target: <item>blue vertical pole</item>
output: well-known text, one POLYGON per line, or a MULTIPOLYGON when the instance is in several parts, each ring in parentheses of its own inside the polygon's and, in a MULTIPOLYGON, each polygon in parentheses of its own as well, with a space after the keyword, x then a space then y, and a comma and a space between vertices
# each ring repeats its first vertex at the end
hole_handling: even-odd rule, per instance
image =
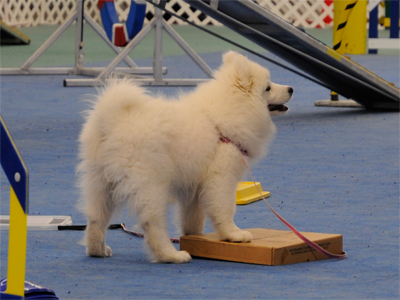
MULTIPOLYGON (((369 23, 369 38, 378 38, 378 6, 377 6, 370 12, 369 23)), ((371 54, 377 54, 379 50, 375 49, 368 49, 368 53, 371 54)))
POLYGON ((399 0, 391 0, 390 3, 391 7, 390 8, 390 38, 399 38, 399 0))

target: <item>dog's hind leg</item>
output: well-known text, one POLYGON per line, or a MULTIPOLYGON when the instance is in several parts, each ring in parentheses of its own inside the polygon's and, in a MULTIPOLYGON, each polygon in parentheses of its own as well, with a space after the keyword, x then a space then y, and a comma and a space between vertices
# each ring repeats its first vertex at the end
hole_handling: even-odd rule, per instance
POLYGON ((180 217, 182 234, 185 235, 198 234, 202 234, 205 224, 206 217, 204 209, 200 203, 198 197, 194 197, 196 198, 191 201, 181 201, 180 206, 180 217))
POLYGON ((110 247, 106 245, 106 231, 109 225, 113 213, 115 209, 115 206, 110 197, 109 193, 102 188, 91 187, 90 190, 85 191, 86 193, 86 204, 85 211, 87 219, 86 240, 86 252, 88 256, 103 257, 108 257, 113 255, 110 247))
POLYGON ((156 187, 150 186, 144 187, 143 185, 136 196, 136 212, 139 217, 141 226, 144 231, 145 242, 149 249, 154 262, 175 263, 185 263, 191 261, 191 256, 185 251, 177 251, 170 241, 167 229, 166 215, 168 199, 168 191, 161 189, 160 191, 160 186, 156 187), (160 201, 150 201, 158 198, 160 201))

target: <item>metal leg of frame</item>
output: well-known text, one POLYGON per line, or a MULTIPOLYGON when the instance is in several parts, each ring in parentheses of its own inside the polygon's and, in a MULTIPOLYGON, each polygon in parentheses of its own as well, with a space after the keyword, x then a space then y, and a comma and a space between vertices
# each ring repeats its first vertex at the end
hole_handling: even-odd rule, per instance
MULTIPOLYGON (((163 63, 162 49, 163 33, 163 28, 173 39, 192 59, 206 74, 209 78, 213 76, 211 69, 200 57, 179 35, 163 18, 162 12, 159 8, 155 8, 155 18, 144 28, 137 35, 114 59, 103 71, 99 73, 97 77, 93 79, 68 79, 64 80, 64 86, 98 86, 103 84, 111 74, 122 75, 120 70, 117 67, 143 39, 143 38, 147 36, 153 28, 155 29, 153 67, 153 77, 136 76, 127 74, 126 76, 133 77, 135 81, 139 82, 143 85, 162 86, 194 86, 209 79, 193 79, 163 78, 163 76, 166 72, 166 68, 162 67, 163 63)), ((96 70, 91 70, 92 74, 95 74, 96 70)))

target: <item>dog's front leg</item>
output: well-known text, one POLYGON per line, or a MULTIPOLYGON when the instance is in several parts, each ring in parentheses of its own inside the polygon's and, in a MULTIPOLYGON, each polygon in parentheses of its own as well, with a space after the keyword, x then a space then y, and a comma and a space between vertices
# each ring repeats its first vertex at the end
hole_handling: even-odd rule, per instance
POLYGON ((242 161, 241 153, 232 144, 220 144, 217 151, 215 158, 209 169, 208 176, 203 188, 201 195, 201 199, 207 212, 211 219, 218 234, 220 239, 235 242, 250 242, 252 238, 251 232, 241 230, 236 226, 233 219, 236 211, 236 188, 238 183, 245 171, 245 166, 242 161))

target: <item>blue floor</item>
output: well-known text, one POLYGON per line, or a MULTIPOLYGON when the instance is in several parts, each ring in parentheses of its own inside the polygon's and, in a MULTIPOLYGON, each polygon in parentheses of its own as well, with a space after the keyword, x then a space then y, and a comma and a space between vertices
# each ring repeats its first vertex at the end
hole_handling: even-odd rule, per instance
MULTIPOLYGON (((329 98, 329 91, 288 72, 257 59, 260 63, 270 68, 273 81, 294 86, 295 94, 288 114, 274 119, 279 130, 268 155, 251 169, 254 175, 271 194, 269 202, 290 222, 300 230, 342 234, 348 258, 340 261, 330 260, 275 267, 199 259, 183 265, 148 263, 143 251, 142 240, 117 230, 108 232, 108 243, 113 249, 114 257, 103 259, 86 257, 82 246, 78 245, 83 232, 63 231, 29 231, 26 271, 26 279, 54 290, 60 299, 261 299, 399 299, 399 112, 373 112, 362 109, 314 107, 314 101, 329 98)), ((1 76, 1 113, 30 172, 30 197, 29 214, 34 215, 70 215, 75 224, 84 224, 85 220, 74 207, 79 193, 75 187, 75 169, 77 162, 77 139, 83 121, 81 113, 88 105, 80 100, 84 94, 96 92, 94 88, 63 88, 62 83, 65 76, 46 76, 1 76)), ((235 219, 239 227, 286 229, 261 201, 238 208, 235 219)), ((399 55, 360 55, 351 58, 399 87, 399 55)), ((195 77, 200 75, 186 57, 167 57, 165 62, 171 77, 195 77)), ((9 188, 6 177, 1 172, 1 215, 9 215, 9 188)), ((1 278, 7 277, 7 255, 8 231, 1 231, 1 278)), ((221 63, 221 52, 201 55, 214 69, 221 63)), ((153 94, 161 92, 170 95, 189 88, 150 88, 153 94)), ((135 61, 140 65, 151 66, 151 58, 135 61)), ((122 217, 113 221, 133 224, 132 220, 122 217)), ((176 232, 171 227, 171 236, 176 232)))

